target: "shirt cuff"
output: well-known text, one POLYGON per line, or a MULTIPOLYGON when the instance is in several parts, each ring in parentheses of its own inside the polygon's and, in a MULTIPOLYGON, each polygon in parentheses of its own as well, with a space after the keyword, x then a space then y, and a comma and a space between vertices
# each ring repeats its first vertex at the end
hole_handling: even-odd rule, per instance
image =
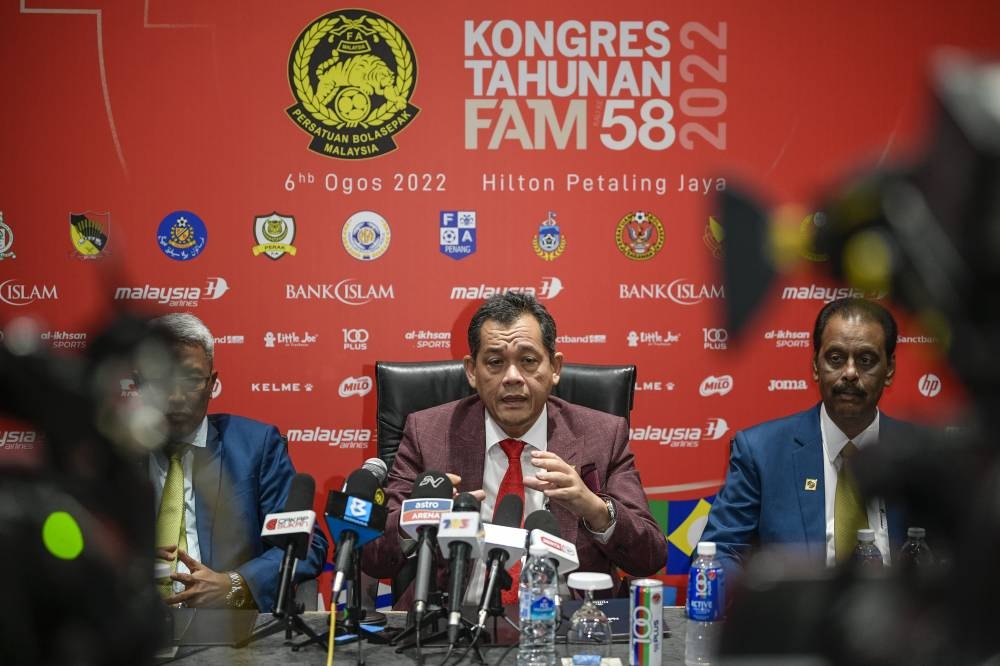
POLYGON ((582 522, 585 528, 594 538, 598 542, 602 544, 607 544, 611 537, 617 524, 616 511, 613 500, 606 498, 602 498, 605 502, 608 508, 608 512, 611 518, 611 522, 605 530, 599 532, 592 529, 585 519, 582 522))

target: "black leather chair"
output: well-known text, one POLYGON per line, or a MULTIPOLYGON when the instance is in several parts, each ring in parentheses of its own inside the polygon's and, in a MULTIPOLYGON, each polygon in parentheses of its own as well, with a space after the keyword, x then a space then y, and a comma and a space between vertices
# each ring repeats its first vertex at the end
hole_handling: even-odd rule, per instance
MULTIPOLYGON (((466 378, 462 360, 425 362, 376 362, 377 418, 377 440, 378 454, 391 469, 401 438, 406 418, 410 413, 462 398, 474 393, 466 378)), ((636 374, 636 365, 597 365, 564 363, 559 382, 553 389, 553 394, 569 402, 628 418, 633 405, 636 374)))

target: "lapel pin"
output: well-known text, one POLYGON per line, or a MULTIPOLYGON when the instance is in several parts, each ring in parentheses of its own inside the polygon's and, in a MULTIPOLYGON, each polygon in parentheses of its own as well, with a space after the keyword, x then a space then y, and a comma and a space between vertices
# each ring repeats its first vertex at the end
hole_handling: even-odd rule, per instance
POLYGON ((818 480, 813 478, 806 478, 804 486, 804 490, 809 491, 816 491, 818 486, 818 480))

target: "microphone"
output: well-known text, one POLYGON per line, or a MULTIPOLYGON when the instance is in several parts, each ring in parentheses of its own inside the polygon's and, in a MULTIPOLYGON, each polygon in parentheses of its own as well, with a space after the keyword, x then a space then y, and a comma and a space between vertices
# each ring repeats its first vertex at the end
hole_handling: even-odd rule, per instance
POLYGON ((427 608, 428 590, 434 558, 434 542, 442 515, 452 509, 453 485, 446 475, 435 471, 426 471, 416 478, 411 498, 402 502, 399 526, 409 535, 417 539, 417 570, 414 587, 414 617, 418 627, 427 608))
POLYGON ((448 635, 449 643, 452 647, 457 642, 461 619, 461 609, 465 580, 471 559, 482 557, 484 533, 481 523, 479 502, 470 493, 464 492, 459 494, 454 502, 452 511, 443 515, 440 524, 437 537, 440 549, 445 558, 451 559, 451 566, 449 582, 448 635))
POLYGON ((484 545, 487 556, 488 581, 482 596, 478 613, 478 626, 480 630, 484 629, 489 610, 489 605, 501 571, 509 568, 522 557, 525 551, 526 531, 519 527, 523 510, 523 500, 516 495, 509 494, 501 498, 494 516, 494 524, 485 524, 484 545))
POLYGON ((336 570, 332 591, 332 600, 336 599, 343 586, 345 578, 351 571, 355 550, 380 536, 384 531, 388 512, 384 505, 386 498, 381 486, 387 475, 386 464, 376 457, 365 461, 361 468, 351 473, 346 480, 342 491, 329 491, 325 512, 327 525, 331 535, 336 540, 336 570))
POLYGON ((283 512, 268 514, 265 518, 261 534, 262 540, 269 545, 284 549, 284 554, 279 573, 279 587, 273 615, 280 618, 285 614, 289 590, 295 567, 294 559, 306 559, 311 544, 316 516, 312 509, 316 483, 311 475, 304 473, 297 473, 292 480, 283 512))
POLYGON ((561 538, 559 525, 554 515, 549 510, 541 509, 534 512, 525 519, 525 529, 530 533, 530 547, 541 543, 546 549, 548 557, 555 567, 558 573, 567 574, 579 568, 579 558, 575 544, 561 538))

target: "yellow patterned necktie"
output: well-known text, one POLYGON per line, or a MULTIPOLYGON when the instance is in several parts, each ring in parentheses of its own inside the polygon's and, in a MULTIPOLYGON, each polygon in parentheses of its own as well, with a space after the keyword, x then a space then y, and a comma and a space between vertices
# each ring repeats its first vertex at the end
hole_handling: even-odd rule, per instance
MULTIPOLYGON (((181 459, 186 448, 182 446, 172 448, 168 447, 169 466, 164 483, 156 525, 156 546, 161 548, 176 545, 179 550, 187 550, 184 492, 184 474, 181 459)), ((167 597, 173 594, 173 582, 169 580, 158 585, 161 595, 167 597)), ((177 559, 175 550, 175 559, 170 562, 170 573, 176 573, 177 559)))
POLYGON ((841 451, 841 463, 838 475, 834 506, 834 529, 836 562, 843 562, 850 558, 857 541, 857 529, 869 528, 866 507, 848 465, 848 461, 858 450, 850 440, 841 451))

